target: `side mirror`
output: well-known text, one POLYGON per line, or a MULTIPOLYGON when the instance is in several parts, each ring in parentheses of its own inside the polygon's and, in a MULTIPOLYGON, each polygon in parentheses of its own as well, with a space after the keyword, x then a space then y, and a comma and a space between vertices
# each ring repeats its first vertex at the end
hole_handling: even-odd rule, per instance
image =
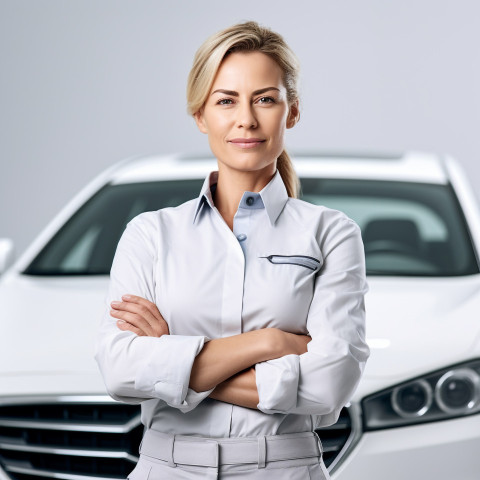
POLYGON ((8 238, 0 238, 0 275, 4 273, 14 262, 14 244, 12 240, 8 238))

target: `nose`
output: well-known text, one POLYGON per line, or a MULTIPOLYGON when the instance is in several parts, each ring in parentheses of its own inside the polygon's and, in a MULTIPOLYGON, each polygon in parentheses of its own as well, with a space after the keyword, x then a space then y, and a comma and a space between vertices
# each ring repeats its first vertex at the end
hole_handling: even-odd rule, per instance
POLYGON ((240 128, 244 128, 248 129, 253 128, 257 128, 258 124, 253 107, 250 103, 243 103, 243 105, 240 105, 238 109, 237 126, 240 128))

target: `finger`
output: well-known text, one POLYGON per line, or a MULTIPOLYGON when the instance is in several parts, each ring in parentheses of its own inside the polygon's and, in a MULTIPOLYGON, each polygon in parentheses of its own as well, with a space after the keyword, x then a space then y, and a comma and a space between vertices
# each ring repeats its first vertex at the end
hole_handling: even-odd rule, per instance
MULTIPOLYGON (((169 330, 168 325, 155 304, 141 297, 133 296, 128 297, 132 297, 132 301, 118 302, 112 302, 112 308, 129 311, 137 314, 143 317, 150 325, 153 332, 155 332, 155 336, 160 336, 165 334, 169 334, 169 330)), ((126 295, 121 298, 127 297, 126 295)))
POLYGON ((111 302, 111 308, 117 311, 122 311, 129 312, 145 319, 152 327, 157 323, 165 320, 162 319, 160 320, 153 316, 150 310, 144 305, 128 302, 111 302))
POLYGON ((146 336, 146 333, 130 324, 129 323, 122 320, 118 320, 120 321, 117 321, 117 326, 120 330, 125 331, 131 331, 137 335, 140 336, 146 336))
POLYGON ((115 310, 111 310, 110 315, 118 320, 122 320, 145 332, 149 336, 155 336, 155 333, 152 329, 150 325, 144 318, 139 315, 127 311, 115 310))
POLYGON ((139 305, 120 302, 112 302, 112 309, 110 313, 112 317, 126 321, 132 324, 143 331, 149 336, 159 337, 165 334, 169 334, 168 326, 164 320, 158 320, 152 317, 150 313, 143 307, 139 305))
POLYGON ((127 302, 135 303, 136 304, 141 305, 148 309, 153 316, 158 319, 164 320, 156 304, 148 300, 143 297, 129 294, 122 296, 122 299, 127 302))

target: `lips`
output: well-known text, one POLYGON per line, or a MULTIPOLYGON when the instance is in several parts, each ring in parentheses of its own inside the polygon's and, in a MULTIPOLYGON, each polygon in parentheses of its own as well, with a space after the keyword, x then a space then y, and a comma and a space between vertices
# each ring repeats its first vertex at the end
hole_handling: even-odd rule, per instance
POLYGON ((257 147, 266 141, 262 138, 232 138, 232 140, 228 140, 228 143, 232 143, 234 145, 239 148, 253 148, 257 147))
POLYGON ((266 140, 259 138, 236 138, 228 141, 228 142, 233 144, 237 147, 242 148, 253 148, 262 144, 266 140))

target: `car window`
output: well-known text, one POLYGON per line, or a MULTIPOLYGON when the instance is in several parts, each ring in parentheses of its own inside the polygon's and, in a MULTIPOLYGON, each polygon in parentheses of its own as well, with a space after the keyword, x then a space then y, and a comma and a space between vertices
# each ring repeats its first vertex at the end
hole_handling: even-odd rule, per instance
POLYGON ((303 200, 340 210, 356 221, 361 228, 366 257, 367 272, 371 275, 453 276, 478 273, 478 264, 475 257, 465 220, 451 185, 441 185, 407 182, 330 179, 315 179, 309 178, 302 181, 303 200))
MULTIPOLYGON (((448 185, 438 185, 403 182, 335 179, 303 178, 301 198, 309 202, 343 211, 360 225, 366 253, 367 274, 374 275, 445 276, 467 275, 479 272, 466 223, 452 188, 448 185)), ((118 241, 127 223, 139 213, 177 205, 197 197, 204 179, 192 180, 159 181, 105 186, 73 215, 36 257, 24 273, 35 275, 80 275, 109 274, 118 241)))
POLYGON ((40 252, 24 273, 35 275, 102 275, 109 274, 117 244, 128 222, 134 217, 142 212, 157 210, 165 207, 176 206, 198 196, 204 180, 185 180, 161 181, 113 185, 107 185, 100 190, 74 214, 40 252))

